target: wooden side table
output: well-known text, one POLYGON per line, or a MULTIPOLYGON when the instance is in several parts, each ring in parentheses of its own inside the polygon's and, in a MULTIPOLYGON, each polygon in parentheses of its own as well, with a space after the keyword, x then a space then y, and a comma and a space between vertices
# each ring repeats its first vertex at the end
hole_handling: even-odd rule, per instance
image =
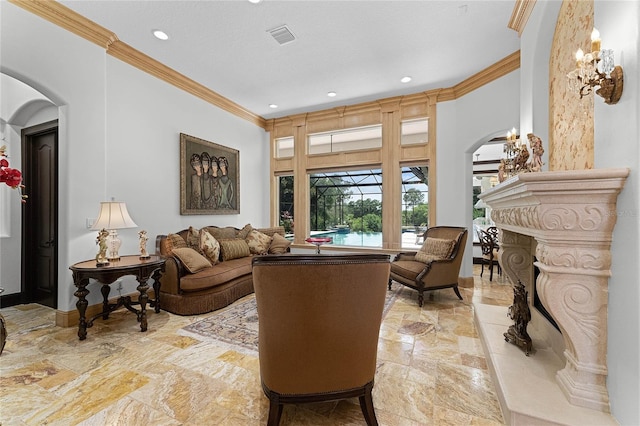
POLYGON ((107 320, 110 313, 122 306, 136 314, 142 332, 147 330, 146 304, 149 303, 151 307, 155 307, 156 314, 160 311, 160 278, 165 269, 166 259, 161 256, 153 255, 145 259, 140 259, 139 254, 130 256, 122 256, 118 261, 112 261, 107 265, 97 267, 95 259, 77 263, 68 268, 72 271, 74 283, 77 288, 74 294, 78 299, 76 306, 80 315, 78 332, 79 340, 86 340, 87 328, 93 327, 93 321, 99 317, 107 320), (139 284, 136 289, 141 293, 137 302, 132 302, 131 296, 120 296, 116 303, 109 303, 110 284, 114 283, 119 278, 127 275, 135 275, 139 284), (89 283, 89 279, 94 279, 102 284, 101 292, 103 296, 103 311, 87 321, 86 316, 86 311, 88 304, 86 297, 90 291, 85 288, 89 283), (153 278, 153 287, 155 294, 155 300, 149 300, 147 293, 149 287, 147 283, 149 278, 153 278), (140 310, 136 309, 132 305, 140 305, 140 310))

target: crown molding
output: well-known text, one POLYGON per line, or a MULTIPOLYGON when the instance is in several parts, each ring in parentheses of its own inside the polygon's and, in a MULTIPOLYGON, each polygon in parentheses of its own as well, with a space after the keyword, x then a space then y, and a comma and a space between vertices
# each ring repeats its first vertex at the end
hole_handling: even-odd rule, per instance
POLYGON ((61 27, 81 37, 106 49, 114 42, 118 40, 116 34, 90 20, 61 4, 55 1, 45 0, 7 0, 14 4, 61 27))
POLYGON ((516 0, 512 14, 510 20, 508 24, 508 28, 515 30, 521 36, 537 0, 516 0))
MULTIPOLYGON (((287 116, 267 120, 154 59, 148 56, 119 40, 116 34, 77 13, 58 2, 51 0, 7 0, 10 2, 104 48, 108 54, 222 109, 265 129, 278 124, 283 120, 287 120, 287 116)), ((387 98, 359 104, 350 105, 342 109, 342 114, 367 109, 379 109, 381 104, 399 99, 400 105, 424 101, 425 97, 433 97, 438 102, 454 100, 519 68, 520 64, 520 52, 519 50, 452 87, 436 89, 400 97, 387 98)), ((514 18, 523 29, 536 0, 517 0, 509 27, 513 29, 514 18)), ((327 114, 327 110, 308 113, 308 118, 327 114)), ((335 107, 329 111, 335 113, 335 107)))
POLYGON ((158 78, 228 112, 246 120, 262 128, 266 128, 267 124, 265 119, 251 112, 237 104, 167 66, 135 49, 118 39, 115 33, 110 31, 61 4, 51 0, 8 0, 12 3, 65 29, 105 49, 108 54, 158 78))
POLYGON ((518 50, 476 74, 459 83, 452 88, 456 99, 461 97, 519 68, 520 66, 520 50, 518 50))

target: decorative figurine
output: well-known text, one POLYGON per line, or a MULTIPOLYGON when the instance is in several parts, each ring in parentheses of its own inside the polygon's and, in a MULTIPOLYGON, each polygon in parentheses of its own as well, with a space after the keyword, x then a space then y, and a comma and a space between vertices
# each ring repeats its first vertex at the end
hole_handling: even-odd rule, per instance
POLYGON ((543 164, 542 160, 542 156, 544 152, 541 139, 537 136, 531 133, 528 133, 527 136, 533 154, 528 169, 531 172, 536 172, 541 171, 543 164))
POLYGON ((146 230, 142 230, 138 233, 139 239, 140 259, 145 259, 150 258, 150 256, 147 252, 146 248, 146 244, 148 239, 147 232, 146 230))
POLYGON ((109 262, 106 256, 107 248, 106 238, 110 234, 107 230, 103 228, 99 232, 95 243, 99 245, 99 251, 96 257, 96 262, 97 266, 101 266, 108 265, 109 262))
POLYGON ((509 307, 507 315, 515 322, 510 326, 507 332, 503 333, 506 341, 520 347, 524 348, 527 357, 532 350, 532 340, 527 331, 527 327, 528 323, 531 319, 531 315, 527 300, 528 293, 525 288, 522 282, 518 280, 517 284, 513 286, 514 296, 513 304, 509 307))

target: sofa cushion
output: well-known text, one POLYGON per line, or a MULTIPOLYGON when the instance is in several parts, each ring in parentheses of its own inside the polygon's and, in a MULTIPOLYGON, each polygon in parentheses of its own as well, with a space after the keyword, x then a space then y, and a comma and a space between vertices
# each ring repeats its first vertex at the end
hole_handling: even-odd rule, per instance
POLYGON ((251 274, 251 257, 245 257, 226 261, 220 263, 211 268, 205 269, 195 274, 189 274, 181 278, 180 285, 181 290, 190 292, 202 290, 224 284, 243 276, 251 274))
POLYGON ((211 235, 219 241, 223 239, 233 239, 237 238, 238 229, 231 227, 218 228, 211 226, 206 228, 211 235))
POLYGON ((237 238, 244 239, 246 239, 249 234, 253 229, 251 225, 250 224, 246 224, 237 234, 237 238))
POLYGON ((425 263, 429 263, 435 259, 442 259, 449 258, 455 246, 455 240, 437 238, 427 237, 419 251, 416 253, 415 260, 425 263))
POLYGON ((204 255, 208 258, 213 265, 219 263, 220 255, 220 245, 218 241, 204 228, 200 230, 200 249, 204 255))
POLYGON ((199 229, 190 226, 188 230, 185 238, 187 245, 187 247, 191 248, 195 250, 201 254, 203 254, 200 248, 200 234, 199 229))
POLYGON ((179 259, 188 271, 192 273, 196 273, 201 270, 207 268, 211 268, 211 263, 206 258, 196 251, 194 249, 186 247, 187 248, 178 248, 173 250, 172 253, 179 259))
POLYGON ((245 240, 241 239, 225 239, 219 240, 221 247, 221 252, 222 260, 226 261, 243 257, 246 257, 251 255, 249 247, 245 240))
POLYGON ((166 249, 168 254, 170 254, 171 253, 173 249, 180 248, 186 248, 187 246, 186 242, 180 235, 176 234, 168 234, 166 240, 166 249))
POLYGON ((248 234, 245 240, 250 250, 251 254, 265 254, 268 252, 272 239, 271 237, 256 230, 252 229, 248 234))
POLYGON ((268 253, 273 254, 282 254, 287 252, 287 250, 292 243, 284 237, 277 233, 275 233, 268 251, 268 253))

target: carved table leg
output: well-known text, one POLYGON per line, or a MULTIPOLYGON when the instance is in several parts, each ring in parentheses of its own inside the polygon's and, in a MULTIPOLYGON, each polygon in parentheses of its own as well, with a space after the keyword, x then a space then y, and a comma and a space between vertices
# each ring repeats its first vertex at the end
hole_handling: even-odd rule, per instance
POLYGON ((155 313, 159 313, 160 311, 160 286, 161 286, 160 282, 161 272, 160 270, 155 270, 152 276, 153 281, 154 279, 153 286, 155 297, 155 299, 150 305, 154 307, 155 309, 155 313))
POLYGON ((109 310, 110 310, 108 298, 110 291, 110 286, 107 284, 103 284, 101 288, 101 292, 103 296, 103 308, 102 319, 107 320, 109 317, 109 310))
POLYGON ((138 320, 140 323, 141 331, 143 332, 147 330, 147 325, 146 306, 148 302, 148 293, 147 295, 148 287, 147 282, 148 278, 144 277, 138 278, 139 284, 137 289, 140 293, 139 299, 140 307, 140 311, 138 314, 138 320))
POLYGON ((79 340, 85 340, 87 333, 86 311, 88 304, 86 297, 89 293, 89 292, 86 288, 90 280, 86 279, 82 279, 75 282, 77 290, 74 294, 78 299, 76 306, 78 310, 79 314, 79 325, 78 334, 79 340))

